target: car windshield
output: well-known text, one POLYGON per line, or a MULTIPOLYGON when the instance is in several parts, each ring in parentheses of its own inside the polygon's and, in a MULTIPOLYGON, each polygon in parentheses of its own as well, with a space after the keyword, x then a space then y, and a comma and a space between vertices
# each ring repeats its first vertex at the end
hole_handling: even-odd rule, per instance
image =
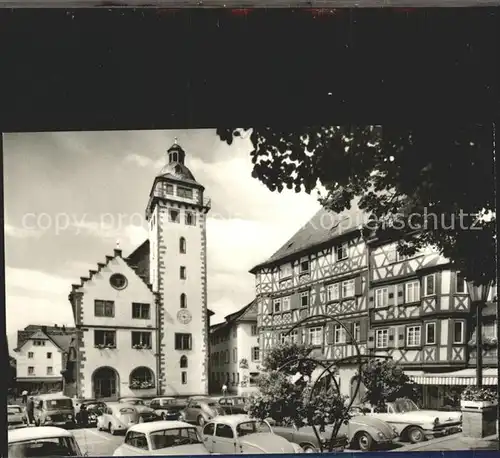
POLYGON ((46 400, 45 403, 47 410, 71 409, 73 409, 73 404, 71 399, 54 399, 50 400, 46 400))
POLYGON ((409 412, 418 411, 419 409, 416 404, 412 401, 408 399, 403 399, 405 400, 398 400, 393 403, 393 407, 395 412, 398 413, 404 413, 409 412))
POLYGON ((22 408, 17 406, 8 406, 8 414, 11 415, 19 414, 23 412, 22 408))
POLYGON ((259 433, 270 433, 272 432, 269 426, 265 422, 257 421, 250 421, 244 422, 239 424, 236 429, 239 437, 250 434, 259 433))
POLYGON ((82 456, 81 452, 74 438, 68 437, 55 437, 53 438, 43 438, 43 439, 12 443, 8 447, 8 458, 14 458, 48 457, 69 456, 82 456))
POLYGON ((120 408, 119 412, 121 413, 119 414, 134 414, 135 412, 136 411, 132 408, 120 408))
POLYGON ((150 438, 152 450, 156 450, 185 445, 197 444, 201 444, 202 440, 194 426, 189 428, 178 428, 155 431, 150 433, 150 438))
POLYGON ((230 405, 241 406, 245 404, 245 399, 243 398, 231 398, 233 399, 228 399, 228 405, 230 405))

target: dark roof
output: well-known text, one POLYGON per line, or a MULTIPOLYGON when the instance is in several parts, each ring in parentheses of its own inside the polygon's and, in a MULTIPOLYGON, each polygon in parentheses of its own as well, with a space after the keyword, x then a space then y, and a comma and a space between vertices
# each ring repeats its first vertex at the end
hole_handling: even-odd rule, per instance
MULTIPOLYGON (((256 300, 254 300, 239 310, 229 315, 225 316, 225 321, 221 323, 215 324, 210 327, 210 331, 213 332, 217 331, 223 328, 232 324, 238 320, 244 318, 244 315, 253 307, 251 306, 256 306, 256 300)), ((253 314, 249 318, 253 320, 253 314)), ((255 321, 256 319, 256 312, 255 314, 255 321)))
POLYGON ((212 316, 215 315, 215 312, 211 311, 213 310, 207 309, 207 312, 208 316, 212 316))
POLYGON ((140 245, 130 254, 129 255, 127 259, 130 260, 134 260, 138 258, 140 259, 144 256, 149 256, 150 250, 150 243, 149 239, 147 239, 140 245))
POLYGON ((340 213, 334 213, 323 208, 321 209, 301 228, 278 250, 269 258, 265 261, 252 268, 249 272, 254 273, 258 268, 263 267, 296 255, 313 247, 324 244, 338 237, 355 231, 368 222, 368 214, 360 209, 357 204, 358 200, 354 200, 351 204, 351 208, 340 213))
POLYGON ((176 162, 172 162, 165 165, 160 171, 159 176, 176 180, 186 181, 192 183, 198 183, 197 182, 194 176, 187 166, 184 164, 176 162))
POLYGON ((77 328, 71 327, 67 327, 36 325, 29 325, 23 330, 18 331, 17 345, 16 349, 20 349, 26 342, 37 335, 41 338, 45 337, 50 340, 63 351, 68 351, 71 340, 77 328))

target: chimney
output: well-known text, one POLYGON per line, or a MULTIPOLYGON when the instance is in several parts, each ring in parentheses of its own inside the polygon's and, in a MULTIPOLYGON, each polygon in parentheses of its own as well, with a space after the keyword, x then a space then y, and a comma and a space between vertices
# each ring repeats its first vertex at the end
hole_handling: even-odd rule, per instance
POLYGON ((117 248, 115 248, 114 251, 114 256, 117 257, 121 257, 122 255, 122 250, 117 248))
POLYGON ((54 328, 58 328, 58 325, 56 324, 54 324, 54 328))
POLYGON ((65 333, 66 332, 66 328, 64 324, 62 327, 62 331, 65 333))
POLYGON ((42 326, 41 329, 43 333, 47 333, 47 326, 42 326))

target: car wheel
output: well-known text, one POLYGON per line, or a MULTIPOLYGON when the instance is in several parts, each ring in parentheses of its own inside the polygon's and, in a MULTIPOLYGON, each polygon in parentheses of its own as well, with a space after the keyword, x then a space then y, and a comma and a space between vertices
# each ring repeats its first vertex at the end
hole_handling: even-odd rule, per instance
POLYGON ((111 435, 116 435, 116 431, 111 423, 109 423, 108 428, 109 431, 111 435))
POLYGON ((313 445, 309 444, 299 444, 302 448, 304 451, 304 453, 318 453, 318 450, 313 445))
POLYGON ((373 441, 372 437, 368 434, 363 432, 357 436, 357 445, 360 451, 367 451, 371 450, 373 445, 373 441))
POLYGON ((199 426, 202 427, 204 426, 205 422, 204 416, 200 415, 197 420, 199 426))
POLYGON ((414 444, 415 443, 423 442, 425 440, 425 436, 424 432, 421 428, 417 427, 410 427, 407 433, 407 436, 410 442, 414 444))

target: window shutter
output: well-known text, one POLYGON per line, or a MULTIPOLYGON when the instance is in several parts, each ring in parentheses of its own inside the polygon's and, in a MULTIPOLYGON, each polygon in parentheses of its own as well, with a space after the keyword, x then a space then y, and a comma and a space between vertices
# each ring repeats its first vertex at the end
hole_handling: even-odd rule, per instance
POLYGON ((396 302, 395 301, 395 295, 396 289, 394 285, 389 285, 388 288, 388 305, 390 306, 394 306, 396 302))
POLYGON ((442 277, 441 272, 437 272, 435 276, 435 293, 437 297, 437 299, 438 301, 441 294, 441 283, 442 277))
POLYGON ((397 334, 396 339, 397 347, 400 348, 405 347, 405 326, 399 326, 395 329, 397 330, 397 334))
POLYGON ((365 342, 367 341, 368 327, 368 319, 364 318, 366 319, 361 319, 360 324, 360 342, 365 342))
POLYGON ((362 278, 360 277, 356 277, 355 279, 354 286, 354 290, 355 296, 360 296, 363 294, 362 289, 362 278))
POLYGON ((290 306, 291 310, 294 310, 299 308, 300 304, 300 295, 296 293, 296 294, 291 295, 290 300, 290 306))
POLYGON ((369 292, 368 303, 368 307, 369 309, 373 309, 375 307, 374 290, 370 290, 369 292))
POLYGON ((397 298, 396 303, 399 305, 404 304, 405 300, 405 293, 404 288, 405 290, 405 285, 403 284, 398 284, 397 287, 397 298))
POLYGON ((395 338, 395 331, 394 327, 390 327, 388 331, 388 346, 391 347, 396 346, 397 342, 397 341, 395 338))
POLYGON ((303 329, 302 327, 298 327, 297 329, 296 327, 297 333, 297 341, 298 345, 302 345, 306 342, 304 342, 303 329))
POLYGON ((334 342, 334 328, 335 324, 333 323, 328 323, 327 330, 327 343, 328 345, 332 345, 334 342))
POLYGON ((351 322, 347 323, 346 324, 347 330, 349 331, 350 335, 346 333, 346 343, 352 343, 353 340, 351 336, 352 336, 353 330, 353 323, 351 322))
POLYGON ((370 329, 367 333, 367 348, 370 349, 374 349, 375 347, 375 331, 370 329))
POLYGON ((313 304, 310 305, 320 305, 321 303, 321 299, 320 295, 321 283, 320 285, 319 283, 314 286, 315 298, 315 299, 313 304))

